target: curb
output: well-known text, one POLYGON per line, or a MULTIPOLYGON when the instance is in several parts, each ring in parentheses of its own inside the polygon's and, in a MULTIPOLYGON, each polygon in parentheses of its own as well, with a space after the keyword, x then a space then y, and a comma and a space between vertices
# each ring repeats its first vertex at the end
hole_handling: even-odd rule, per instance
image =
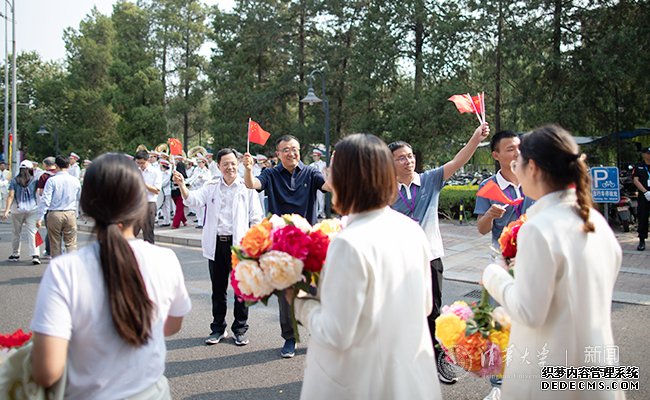
MULTIPOLYGON (((201 239, 188 238, 184 238, 157 233, 156 234, 154 230, 154 239, 156 243, 161 243, 172 244, 197 248, 201 248, 201 239)), ((77 228, 80 232, 81 231, 89 233, 92 232, 93 226, 85 222, 83 223, 78 223, 77 228)))

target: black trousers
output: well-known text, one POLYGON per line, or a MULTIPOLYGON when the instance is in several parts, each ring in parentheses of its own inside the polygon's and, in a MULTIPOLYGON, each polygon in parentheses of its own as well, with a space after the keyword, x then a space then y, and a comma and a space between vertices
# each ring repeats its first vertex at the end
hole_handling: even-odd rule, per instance
POLYGON ((646 200, 643 194, 639 193, 638 199, 637 203, 638 203, 637 213, 638 219, 638 237, 641 239, 647 239, 648 235, 648 220, 650 212, 650 201, 646 200))
POLYGON ((430 261, 432 284, 433 306, 431 314, 427 317, 430 333, 436 356, 443 350, 439 348, 435 335, 435 319, 440 315, 442 299, 443 264, 440 258, 430 261))
POLYGON ((154 202, 148 202, 147 215, 145 219, 140 226, 138 223, 134 228, 134 235, 137 237, 142 229, 143 235, 143 239, 148 242, 154 244, 154 229, 155 221, 157 210, 157 204, 154 202))
MULTIPOLYGON (((220 334, 224 332, 227 326, 225 319, 227 308, 227 290, 232 267, 231 256, 232 237, 217 236, 214 260, 208 260, 208 265, 210 277, 212 285, 212 308, 213 322, 210 324, 211 334, 220 334)), ((248 320, 248 308, 245 303, 238 300, 235 295, 234 306, 234 320, 231 328, 234 334, 244 334, 248 329, 247 318, 248 320)))

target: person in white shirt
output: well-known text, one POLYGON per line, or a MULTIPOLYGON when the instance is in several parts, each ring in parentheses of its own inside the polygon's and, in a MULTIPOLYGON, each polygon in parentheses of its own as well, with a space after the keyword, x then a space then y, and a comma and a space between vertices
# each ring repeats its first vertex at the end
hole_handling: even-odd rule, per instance
MULTIPOLYGON (((311 333, 300 399, 442 399, 440 388, 436 375, 436 363, 427 323, 433 304, 429 262, 432 256, 425 234, 416 222, 389 207, 397 190, 397 181, 390 151, 385 143, 374 135, 353 134, 337 143, 330 184, 335 209, 342 215, 349 215, 347 225, 331 242, 319 282, 317 297, 300 297, 295 300, 295 316, 311 333)), ((288 300, 293 301, 293 294, 288 290, 288 300)))
POLYGON ((80 201, 83 211, 95 221, 97 240, 77 251, 52 260, 44 274, 39 288, 31 326, 33 333, 32 378, 40 386, 49 387, 58 381, 67 368, 65 399, 171 399, 169 386, 164 374, 166 353, 165 338, 181 330, 183 317, 191 311, 191 302, 186 288, 180 263, 172 250, 158 247, 135 238, 134 226, 147 210, 147 197, 140 172, 126 156, 114 153, 100 156, 87 171, 80 201))
POLYGON ((80 167, 78 163, 80 159, 80 158, 76 153, 72 152, 69 154, 70 166, 68 172, 70 175, 78 179, 80 179, 81 174, 80 171, 80 167))
MULTIPOLYGON (((176 171, 173 179, 180 189, 184 202, 191 207, 206 207, 206 223, 203 230, 202 241, 203 254, 208 260, 208 265, 212 286, 212 311, 213 319, 210 325, 211 333, 204 343, 210 345, 218 343, 224 338, 228 336, 225 318, 227 309, 227 291, 231 268, 231 246, 240 242, 249 227, 260 222, 264 218, 256 190, 247 189, 242 179, 237 173, 237 160, 234 150, 228 148, 220 150, 217 154, 217 160, 222 176, 210 182, 199 190, 190 191, 186 188, 182 174, 176 171)), ((248 309, 244 303, 235 298, 234 317, 232 328, 236 345, 245 345, 249 342, 245 335, 248 329, 248 309)))
POLYGON ((213 157, 214 157, 212 153, 208 153, 206 154, 206 158, 208 161, 208 168, 213 178, 217 178, 221 176, 221 173, 218 166, 218 163, 214 161, 213 157))
MULTIPOLYGON (((310 165, 320 171, 321 173, 325 174, 326 164, 321 158, 324 154, 321 150, 316 148, 312 152, 311 156, 314 161, 310 165)), ((319 218, 325 218, 325 194, 319 190, 317 193, 318 215, 319 218)))
POLYGON ((171 183, 172 174, 170 162, 166 160, 161 160, 159 162, 162 175, 162 193, 158 195, 163 197, 162 204, 160 208, 160 211, 162 215, 162 221, 160 225, 162 227, 167 227, 171 225, 172 202, 171 195, 172 186, 171 183))
POLYGON ((8 195, 8 189, 9 183, 11 179, 11 174, 7 167, 6 163, 4 161, 0 161, 0 212, 4 212, 6 200, 8 195))
POLYGON ((51 256, 54 257, 61 254, 61 248, 62 240, 67 253, 77 249, 77 207, 81 186, 79 180, 69 174, 69 158, 58 155, 55 160, 58 171, 55 175, 48 179, 43 190, 42 202, 39 206, 39 218, 36 225, 39 229, 47 212, 46 226, 50 243, 51 256))
MULTIPOLYGON (((190 191, 200 190, 208 182, 213 178, 207 166, 208 160, 199 154, 197 161, 198 164, 189 178, 187 182, 190 186, 190 191)), ((205 206, 200 206, 194 207, 190 206, 196 215, 197 219, 197 223, 196 228, 199 229, 203 227, 205 220, 205 206)))
POLYGON ((154 229, 157 207, 157 197, 161 191, 162 187, 162 174, 160 170, 151 166, 148 161, 149 155, 146 150, 139 150, 134 157, 136 163, 141 171, 147 193, 147 214, 142 226, 136 224, 134 232, 137 237, 142 229, 144 240, 152 244, 155 242, 154 235, 154 229))
MULTIPOLYGON (((506 364, 503 376, 502 398, 507 399, 624 399, 625 393, 616 389, 615 382, 603 375, 600 379, 581 379, 578 383, 589 385, 602 384, 605 390, 578 390, 563 394, 544 389, 543 366, 550 366, 603 371, 618 365, 618 352, 613 353, 606 350, 616 348, 612 332, 611 310, 614 288, 621 265, 622 251, 617 239, 603 216, 593 208, 588 167, 582 154, 570 133, 556 125, 548 125, 534 130, 521 138, 520 153, 513 166, 514 172, 525 194, 537 202, 527 210, 527 219, 518 232, 514 279, 507 271, 508 267, 504 261, 488 265, 482 275, 482 282, 489 293, 505 310, 512 321, 507 357, 517 360, 506 364), (597 356, 586 356, 590 349, 596 349, 597 356)), ((569 377, 561 380, 568 384, 576 384, 576 380, 569 377)))

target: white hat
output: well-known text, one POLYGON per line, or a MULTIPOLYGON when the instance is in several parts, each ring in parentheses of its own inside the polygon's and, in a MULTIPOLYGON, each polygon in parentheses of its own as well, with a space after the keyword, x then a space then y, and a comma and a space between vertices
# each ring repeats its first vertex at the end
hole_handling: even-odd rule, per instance
POLYGON ((254 157, 259 161, 263 161, 268 160, 268 156, 267 158, 266 156, 261 154, 258 154, 254 157))
POLYGON ((168 167, 170 166, 170 162, 166 160, 165 161, 164 159, 160 161, 160 164, 168 167))
POLYGON ((20 163, 19 168, 24 168, 33 169, 33 164, 31 161, 27 160, 24 160, 20 163))
POLYGON ((76 153, 72 152, 71 152, 69 157, 73 157, 77 159, 78 161, 80 158, 76 153))
POLYGON ((320 156, 323 156, 324 154, 325 153, 321 150, 317 148, 315 148, 312 152, 312 154, 316 154, 320 156))
POLYGON ((209 162, 207 158, 202 155, 199 154, 197 157, 197 161, 199 161, 203 162, 207 164, 209 162))
POLYGON ((89 165, 93 162, 92 161, 88 159, 84 159, 83 162, 84 165, 89 165))

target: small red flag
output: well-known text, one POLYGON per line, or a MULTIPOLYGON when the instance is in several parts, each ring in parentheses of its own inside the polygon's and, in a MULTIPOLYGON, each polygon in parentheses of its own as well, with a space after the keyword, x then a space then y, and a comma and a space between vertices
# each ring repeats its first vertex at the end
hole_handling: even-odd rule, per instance
POLYGON ((257 122, 250 120, 249 124, 248 135, 248 140, 251 142, 262 145, 266 145, 265 144, 270 136, 270 133, 261 128, 261 127, 257 122))
POLYGON ((513 200, 507 197, 499 187, 495 181, 490 180, 477 192, 477 196, 485 198, 499 202, 504 204, 513 205, 517 205, 523 201, 523 198, 513 200))
POLYGON ((35 246, 38 247, 44 243, 44 241, 38 230, 35 235, 35 246))
POLYGON ((173 155, 181 155, 183 150, 182 148, 182 144, 179 139, 175 138, 170 138, 168 139, 168 143, 170 150, 170 154, 173 155))
POLYGON ((452 95, 448 100, 453 102, 457 108, 460 113, 474 113, 474 109, 470 101, 466 95, 452 95))

